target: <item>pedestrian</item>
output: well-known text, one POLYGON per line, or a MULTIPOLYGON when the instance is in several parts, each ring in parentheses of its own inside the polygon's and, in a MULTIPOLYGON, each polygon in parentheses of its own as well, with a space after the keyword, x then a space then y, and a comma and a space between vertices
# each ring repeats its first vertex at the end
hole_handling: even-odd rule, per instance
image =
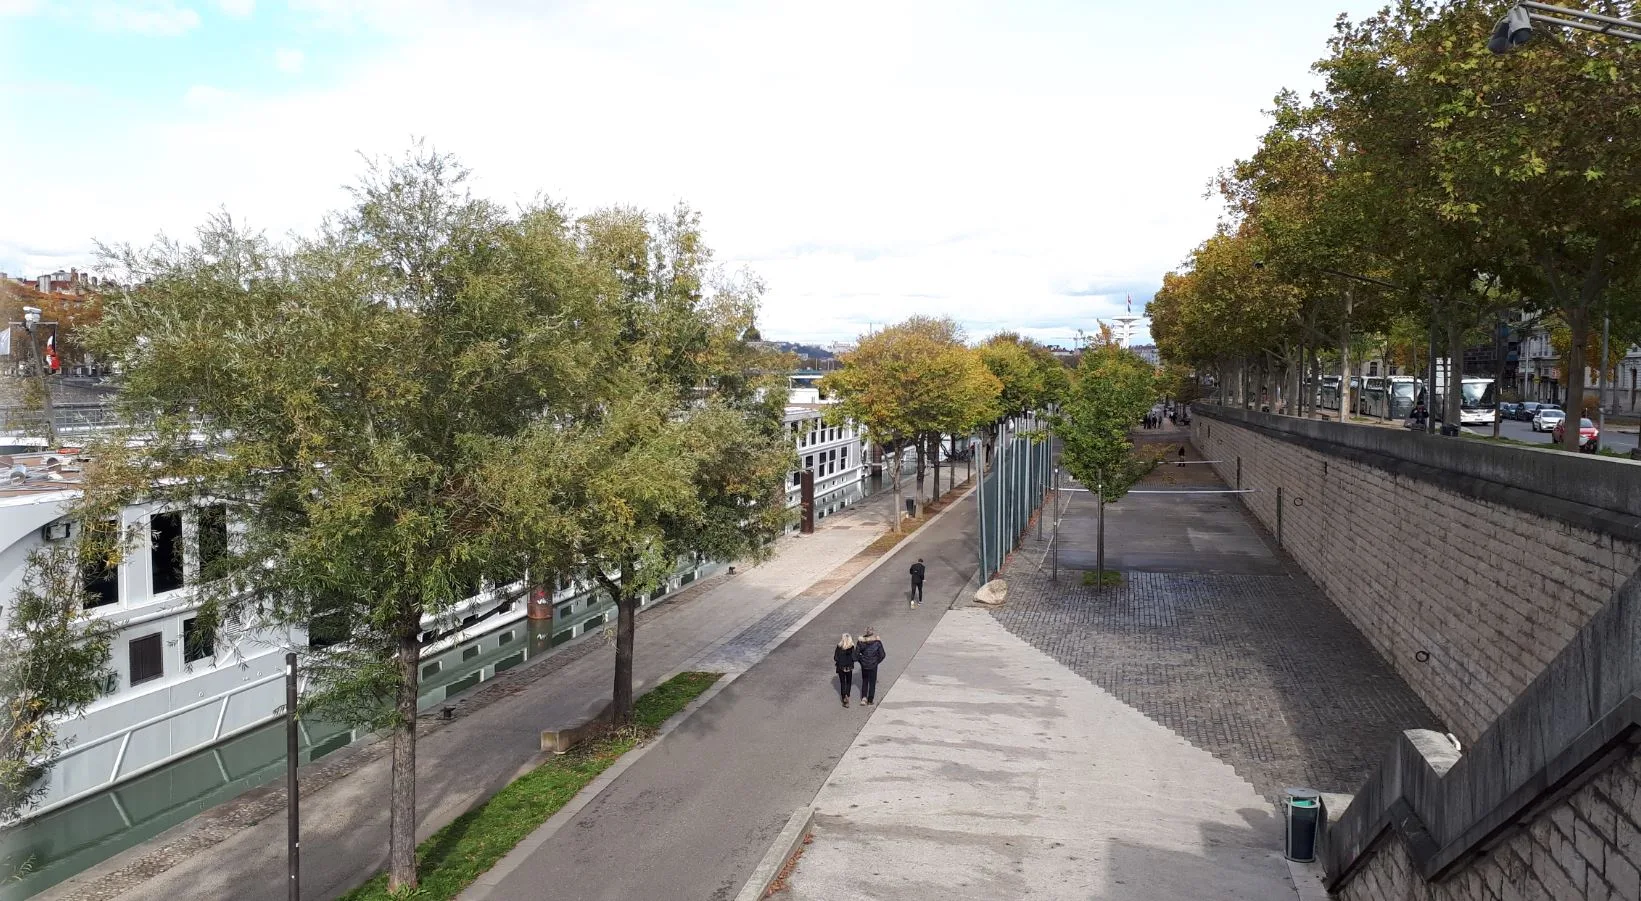
POLYGON ((878 667, 886 657, 884 646, 873 629, 869 628, 863 633, 855 653, 861 669, 861 696, 863 705, 874 705, 878 667))
POLYGON ((1185 464, 1185 448, 1182 444, 1178 449, 1178 461, 1177 465, 1182 468, 1185 464))
POLYGON ((853 673, 858 653, 855 641, 849 633, 843 633, 838 644, 834 650, 834 661, 839 681, 842 706, 848 707, 852 684, 853 673))
POLYGON ((912 589, 910 597, 910 606, 915 608, 918 603, 923 599, 923 585, 926 572, 926 568, 922 558, 918 558, 917 562, 911 565, 910 570, 912 589))

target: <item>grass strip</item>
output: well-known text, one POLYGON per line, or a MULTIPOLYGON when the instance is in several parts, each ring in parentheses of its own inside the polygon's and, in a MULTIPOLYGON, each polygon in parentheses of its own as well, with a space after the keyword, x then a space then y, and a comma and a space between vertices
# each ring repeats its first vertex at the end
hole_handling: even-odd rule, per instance
POLYGON ((634 702, 635 724, 586 742, 563 755, 552 758, 505 787, 484 804, 457 818, 420 845, 417 856, 420 885, 415 892, 394 894, 388 891, 386 874, 381 874, 344 896, 341 901, 385 901, 389 899, 452 900, 625 753, 654 736, 658 727, 700 695, 720 678, 720 673, 684 672, 651 690, 634 702))

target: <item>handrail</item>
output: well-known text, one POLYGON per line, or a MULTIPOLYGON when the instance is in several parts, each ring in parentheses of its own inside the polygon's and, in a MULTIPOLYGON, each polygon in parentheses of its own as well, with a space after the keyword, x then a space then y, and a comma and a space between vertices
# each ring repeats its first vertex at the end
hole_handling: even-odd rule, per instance
MULTIPOLYGON (((49 766, 55 768, 65 761, 116 740, 121 740, 121 747, 109 776, 99 783, 25 812, 23 818, 34 818, 108 789, 112 785, 127 781, 175 759, 179 754, 168 754, 166 759, 133 770, 123 775, 119 772, 132 734, 215 703, 222 703, 224 713, 231 698, 265 684, 285 678, 284 670, 245 682, 210 697, 200 699, 83 743, 74 744, 55 758, 49 766)), ((218 715, 213 736, 198 743, 197 747, 202 750, 243 731, 251 724, 233 730, 225 735, 222 731, 224 716, 218 715)), ((268 721, 266 717, 258 720, 256 726, 268 721)))
POLYGON ((1351 877, 1384 831, 1394 828, 1404 839, 1415 867, 1426 880, 1439 879, 1501 840, 1534 814, 1572 793, 1607 767, 1633 753, 1641 735, 1641 645, 1641 573, 1635 573, 1510 706, 1461 755, 1417 729, 1404 735, 1329 831, 1325 855, 1328 889, 1336 889, 1351 877))

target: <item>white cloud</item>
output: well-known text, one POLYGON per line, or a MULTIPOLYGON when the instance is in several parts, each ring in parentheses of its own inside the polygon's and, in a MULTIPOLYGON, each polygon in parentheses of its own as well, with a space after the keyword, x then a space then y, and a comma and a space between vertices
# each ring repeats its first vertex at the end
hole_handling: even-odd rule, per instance
POLYGON ((280 48, 275 50, 274 55, 275 66, 279 71, 289 74, 296 74, 302 71, 305 61, 305 56, 302 50, 289 48, 280 48))
POLYGON ((41 3, 37 0, 0 0, 0 17, 29 15, 39 10, 41 3))
POLYGON ((89 9, 90 20, 96 28, 111 31, 126 31, 155 36, 177 36, 198 27, 201 19, 193 9, 179 6, 172 0, 127 0, 123 2, 108 1, 93 4, 89 9))
POLYGON ((255 0, 217 0, 217 4, 224 13, 231 16, 243 18, 253 14, 255 6, 255 0))
MULTIPOLYGON (((518 0, 444 6, 439 0, 297 0, 292 4, 339 27, 382 30, 391 50, 348 55, 334 84, 261 98, 237 97, 201 84, 188 91, 186 117, 142 123, 121 136, 118 168, 91 147, 65 155, 42 147, 0 148, 0 162, 40 175, 40 190, 84 197, 31 218, 28 235, 0 220, 0 269, 7 240, 59 247, 184 233, 221 205, 277 234, 311 228, 360 171, 358 153, 398 153, 415 135, 459 156, 475 171, 475 191, 510 204, 544 192, 583 208, 621 202, 663 211, 682 198, 703 213, 709 241, 727 266, 749 265, 770 285, 759 327, 770 338, 844 338, 915 312, 951 313, 978 337, 1004 327, 1061 339, 1121 310, 1127 292, 1139 304, 1214 224, 1218 206, 1201 195, 1214 170, 1253 150, 1270 99, 1283 85, 1307 86, 1307 65, 1324 51, 1334 12, 1306 0, 1265 0, 1237 17, 1238 34, 1199 5, 1178 11, 996 6, 968 0, 889 5, 861 1, 754 3, 728 11, 704 4, 570 2, 541 7, 518 0)), ((1345 0, 1364 10, 1379 0, 1345 0)))

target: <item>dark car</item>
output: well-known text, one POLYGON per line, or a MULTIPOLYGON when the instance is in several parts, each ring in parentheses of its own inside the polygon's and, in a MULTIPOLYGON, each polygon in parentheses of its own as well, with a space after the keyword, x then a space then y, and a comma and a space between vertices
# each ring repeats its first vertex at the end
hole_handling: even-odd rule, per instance
POLYGON ((1498 406, 1497 411, 1500 419, 1511 420, 1515 419, 1516 411, 1522 404, 1511 402, 1501 402, 1498 406))
POLYGON ((1519 405, 1513 418, 1519 421, 1531 422, 1539 408, 1561 409, 1558 405, 1552 403, 1538 402, 1526 402, 1519 405))

